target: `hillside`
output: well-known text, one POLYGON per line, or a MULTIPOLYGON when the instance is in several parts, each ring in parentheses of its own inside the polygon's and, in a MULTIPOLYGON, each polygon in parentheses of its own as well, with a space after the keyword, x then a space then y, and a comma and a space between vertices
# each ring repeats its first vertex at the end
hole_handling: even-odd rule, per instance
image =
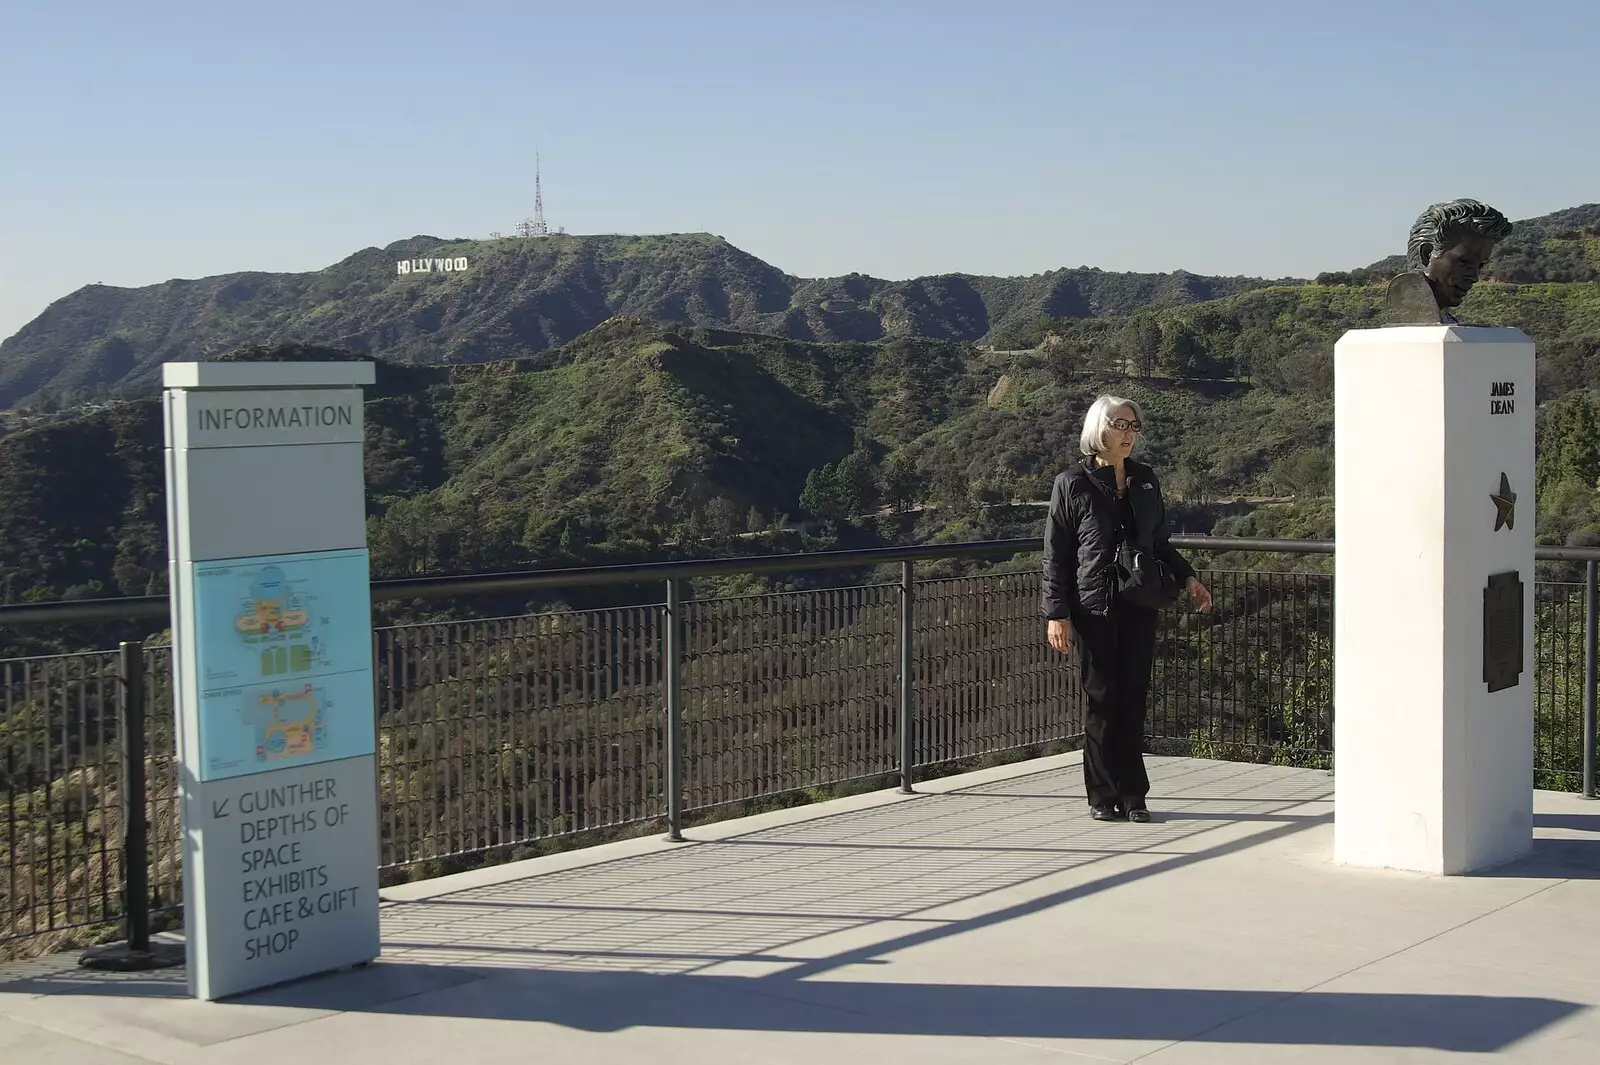
MULTIPOLYGON (((1494 257, 1483 274, 1485 278, 1511 283, 1600 281, 1600 204, 1588 204, 1517 222, 1513 233, 1496 248, 1494 257)), ((1397 254, 1374 263, 1362 271, 1352 271, 1357 282, 1365 280, 1364 274, 1374 278, 1391 276, 1405 268, 1405 254, 1397 254)))
POLYGON ((1081 268, 1010 278, 947 275, 892 282, 857 274, 831 279, 795 278, 709 234, 658 236, 570 236, 464 241, 419 236, 382 248, 369 248, 321 271, 299 274, 241 273, 127 289, 94 285, 65 296, 0 346, 0 410, 28 401, 51 408, 105 396, 150 394, 157 385, 161 361, 212 359, 243 344, 311 343, 360 352, 407 364, 473 363, 536 356, 621 315, 822 342, 876 340, 901 336, 977 341, 1010 324, 1043 316, 1086 317, 1213 299, 1266 283, 1254 279, 1120 273, 1081 268), (466 271, 398 274, 398 260, 467 258, 466 271))
MULTIPOLYGON (((1125 318, 1105 320, 1042 319, 1013 334, 1018 347, 1044 346, 1056 361, 1078 368, 1124 369, 1136 375, 1246 379, 1260 386, 1332 396, 1332 343, 1346 328, 1381 325, 1385 297, 1384 282, 1268 287, 1200 305, 1159 311, 1143 310, 1125 318)), ((1456 313, 1463 321, 1521 327, 1537 342, 1541 400, 1581 387, 1600 388, 1600 282, 1513 284, 1490 280, 1478 283, 1456 313)))
MULTIPOLYGON (((1349 281, 1251 287, 1216 299, 1134 307, 1130 314, 1009 316, 998 352, 962 339, 911 337, 821 341, 615 315, 569 341, 519 358, 440 366, 383 358, 368 403, 367 482, 375 572, 387 576, 1007 534, 1032 534, 1051 475, 1074 456, 1077 420, 1097 390, 1121 391, 1149 406, 1144 452, 1160 466, 1183 528, 1321 535, 1331 530, 1332 343, 1343 330, 1380 320, 1384 285, 1349 281), (1220 500, 1289 496, 1306 504, 1253 511, 1220 500)), ((16 416, 0 422, 0 601, 159 592, 165 580, 159 410, 153 400, 109 402, 87 412, 16 416)), ((1588 416, 1600 383, 1600 281, 1516 283, 1490 279, 1478 285, 1460 311, 1465 320, 1521 326, 1539 344, 1538 399, 1564 427, 1540 460, 1539 536, 1562 543, 1600 537, 1600 508, 1590 467, 1600 468, 1600 421, 1588 416)), ((791 280, 745 257, 747 301, 728 303, 730 317, 761 317, 760 285, 792 300, 791 280)), ((1553 249, 1549 265, 1587 239, 1569 227, 1589 225, 1585 208, 1530 231, 1528 247, 1553 249)), ((367 358, 355 348, 249 345, 219 358, 367 358)), ((895 287, 862 280, 882 308, 895 287)), ((1021 286, 1011 308, 1045 306, 1021 286)), ((657 313, 672 301, 654 288, 657 313)), ((735 251, 707 237, 703 247, 735 251)))
MULTIPOLYGON (((798 500, 812 467, 848 456, 863 422, 887 441, 909 441, 982 396, 983 384, 969 365, 971 346, 941 341, 821 345, 750 334, 670 327, 622 317, 558 350, 540 367, 510 363, 429 371, 383 363, 367 409, 366 471, 375 570, 385 576, 657 552, 668 539, 746 532, 753 509, 764 527, 783 513, 799 515, 798 500)), ((165 579, 159 404, 137 399, 0 439, 0 601, 159 592, 165 579)), ((245 353, 245 357, 329 358, 344 353, 297 348, 245 353)))
MULTIPOLYGON (((462 367, 417 367, 383 362, 367 405, 370 535, 378 576, 603 561, 729 549, 735 537, 816 519, 825 538, 864 536, 869 542, 993 533, 1000 516, 985 505, 1042 500, 1052 474, 1075 454, 1077 425, 1087 401, 1100 389, 1118 390, 1148 404, 1151 423, 1142 448, 1162 468, 1173 500, 1196 506, 1233 497, 1325 497, 1331 486, 1331 347, 1340 332, 1378 317, 1384 286, 1278 285, 1211 301, 1107 319, 1055 319, 1038 349, 992 353, 963 342, 923 339, 821 343, 620 317, 535 358, 462 367)), ((0 599, 151 593, 164 584, 159 408, 148 399, 0 436, 0 599)), ((1483 284, 1461 309, 1468 318, 1520 325, 1539 343, 1542 396, 1600 387, 1600 284, 1483 284)), ((349 358, 348 351, 291 347, 243 349, 235 358, 349 358)), ((1569 506, 1559 536, 1591 523, 1569 506)), ((1196 510, 1189 531, 1210 531, 1196 510)))

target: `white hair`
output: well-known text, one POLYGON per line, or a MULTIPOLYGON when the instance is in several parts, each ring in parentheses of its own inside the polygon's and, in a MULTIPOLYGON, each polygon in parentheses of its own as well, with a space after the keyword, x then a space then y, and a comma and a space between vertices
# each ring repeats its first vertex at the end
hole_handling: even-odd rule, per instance
POLYGON ((1124 405, 1132 410, 1134 418, 1142 423, 1144 419, 1142 409, 1135 401, 1111 395, 1099 395, 1086 413, 1080 438, 1080 449, 1085 456, 1092 456, 1104 450, 1106 434, 1110 427, 1113 412, 1124 405))

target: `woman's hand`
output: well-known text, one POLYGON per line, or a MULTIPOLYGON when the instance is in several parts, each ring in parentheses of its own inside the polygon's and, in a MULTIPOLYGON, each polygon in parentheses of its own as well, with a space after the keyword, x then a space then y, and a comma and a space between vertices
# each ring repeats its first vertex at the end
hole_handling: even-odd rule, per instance
POLYGON ((1197 612, 1205 613, 1209 611, 1212 605, 1212 596, 1208 589, 1195 577, 1191 576, 1186 583, 1186 588, 1195 602, 1195 608, 1197 612))
POLYGON ((1071 629, 1069 621, 1065 619, 1051 619, 1048 623, 1047 632, 1050 646, 1058 652, 1065 653, 1069 651, 1071 644, 1071 629))

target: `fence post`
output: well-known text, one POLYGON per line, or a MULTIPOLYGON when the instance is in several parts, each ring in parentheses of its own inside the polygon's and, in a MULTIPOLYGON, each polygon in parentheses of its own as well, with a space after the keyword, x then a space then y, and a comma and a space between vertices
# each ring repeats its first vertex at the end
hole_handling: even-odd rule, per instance
POLYGON ((902 563, 900 595, 899 637, 900 679, 898 717, 900 794, 912 794, 914 754, 913 734, 915 693, 913 644, 914 628, 914 562, 905 559, 902 563))
POLYGON ((666 729, 667 757, 667 841, 682 842, 683 777, 682 764, 684 750, 681 672, 683 658, 682 637, 681 584, 679 578, 668 578, 666 583, 665 632, 666 729))
POLYGON ((1597 634, 1596 630, 1597 610, 1597 599, 1600 595, 1600 587, 1597 583, 1597 561, 1589 560, 1586 564, 1584 634, 1585 653, 1583 719, 1582 787, 1585 798, 1596 798, 1596 766, 1597 634))
POLYGON ((122 773, 122 796, 124 831, 125 918, 129 951, 147 952, 149 948, 149 918, 145 696, 143 649, 142 641, 125 641, 120 644, 119 668, 121 693, 122 773))
POLYGON ((111 971, 137 971, 174 966, 184 959, 176 947, 153 952, 150 941, 150 911, 146 757, 146 691, 143 643, 137 639, 120 643, 117 675, 121 766, 120 804, 123 827, 122 865, 125 942, 89 950, 79 958, 82 967, 111 971))

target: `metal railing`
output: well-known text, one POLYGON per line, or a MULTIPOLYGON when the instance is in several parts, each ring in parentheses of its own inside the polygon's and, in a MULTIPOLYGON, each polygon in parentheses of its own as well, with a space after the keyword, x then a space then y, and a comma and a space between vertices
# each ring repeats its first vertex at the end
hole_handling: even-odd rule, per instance
MULTIPOLYGON (((658 824, 679 840, 688 817, 821 788, 887 781, 909 792, 918 773, 1021 752, 1070 748, 1081 735, 1081 698, 1073 659, 1053 653, 1041 636, 1038 568, 918 579, 918 562, 1037 555, 1036 538, 978 543, 373 583, 375 603, 662 582, 658 603, 380 626, 375 630, 381 853, 386 878, 433 875, 492 858, 518 858, 561 836, 658 824), (898 578, 801 591, 695 598, 695 579, 733 574, 866 569, 888 565, 898 578)), ((0 943, 121 921, 131 948, 147 942, 152 916, 181 908, 181 856, 168 648, 127 642, 118 650, 0 662, 0 943)), ((1217 604, 1210 615, 1174 614, 1164 626, 1154 669, 1147 732, 1152 751, 1305 765, 1332 765, 1332 574, 1320 570, 1201 568, 1217 604)), ((1585 562, 1584 580, 1536 583, 1534 674, 1539 785, 1594 793, 1597 550, 1539 548, 1541 561, 1585 562)), ((0 627, 163 617, 168 600, 159 598, 0 606, 0 627)), ((1178 547, 1208 553, 1333 554, 1330 542, 1178 536, 1178 547)))

